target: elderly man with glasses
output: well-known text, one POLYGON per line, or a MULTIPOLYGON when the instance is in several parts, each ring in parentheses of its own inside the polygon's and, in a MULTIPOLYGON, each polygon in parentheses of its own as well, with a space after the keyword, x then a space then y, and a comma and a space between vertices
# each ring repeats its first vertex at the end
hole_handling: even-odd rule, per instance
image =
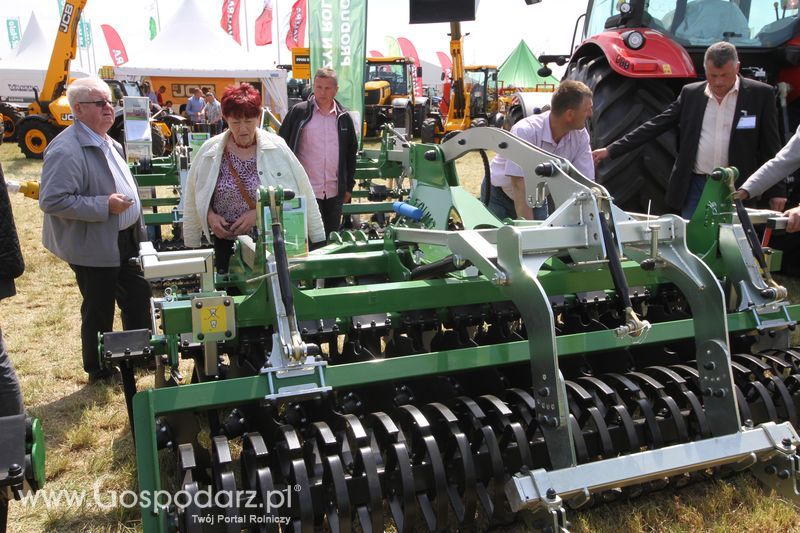
POLYGON ((44 215, 43 243, 46 248, 69 265, 74 272, 83 300, 81 307, 81 331, 83 366, 91 382, 113 377, 111 370, 101 368, 97 345, 98 333, 113 331, 115 301, 119 305, 124 330, 150 328, 149 305, 151 293, 149 284, 129 260, 138 255, 138 244, 145 236, 141 206, 136 184, 128 168, 121 145, 106 134, 114 123, 115 117, 109 86, 97 77, 75 80, 67 89, 67 96, 75 119, 74 123, 55 138, 45 151, 39 202, 44 215))

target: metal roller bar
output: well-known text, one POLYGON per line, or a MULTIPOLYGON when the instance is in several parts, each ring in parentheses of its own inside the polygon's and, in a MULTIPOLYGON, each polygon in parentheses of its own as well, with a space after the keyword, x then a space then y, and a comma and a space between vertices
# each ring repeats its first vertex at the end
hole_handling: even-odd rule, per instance
POLYGON ((756 459, 767 459, 775 453, 791 454, 796 446, 800 445, 800 438, 789 422, 778 424, 770 422, 753 429, 745 429, 734 434, 666 447, 581 465, 566 469, 548 471, 540 469, 524 474, 519 472, 506 484, 505 492, 512 510, 533 509, 547 505, 558 497, 562 500, 611 488, 622 487, 668 477, 675 474, 756 459))

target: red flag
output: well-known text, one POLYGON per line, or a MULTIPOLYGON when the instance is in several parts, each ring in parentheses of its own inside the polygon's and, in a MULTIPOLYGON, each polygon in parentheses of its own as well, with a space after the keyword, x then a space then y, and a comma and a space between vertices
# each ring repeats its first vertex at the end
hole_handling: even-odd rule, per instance
POLYGON ((449 72, 452 68, 452 63, 451 59, 448 55, 441 51, 437 51, 436 53, 441 66, 443 71, 449 76, 449 72))
MULTIPOLYGON (((413 59, 416 67, 421 66, 417 52, 413 44, 407 39, 400 36, 397 40, 402 52, 405 57, 409 57, 413 59)), ((422 96, 422 76, 415 76, 416 80, 414 90, 416 96, 422 96)))
POLYGON ((255 23, 255 46, 261 46, 271 44, 273 39, 272 34, 273 6, 272 0, 264 0, 264 6, 261 13, 255 23))
POLYGON ((381 52, 373 50, 371 50, 370 52, 369 50, 370 57, 383 57, 383 55, 381 52))
POLYGON ((289 25, 285 41, 286 46, 290 50, 297 47, 304 47, 305 43, 306 13, 307 6, 305 0, 297 0, 292 7, 289 18, 289 25))
POLYGON ((123 43, 117 31, 109 25, 103 24, 101 26, 109 51, 109 53, 113 61, 115 66, 120 66, 124 64, 129 60, 123 43))
POLYGON ((239 44, 241 44, 240 33, 239 20, 240 0, 223 0, 222 6, 221 27, 239 44))
POLYGON ((452 62, 450 56, 443 52, 437 51, 436 53, 442 69, 445 75, 445 78, 443 86, 443 97, 440 103, 439 109, 441 114, 445 117, 448 113, 450 97, 450 81, 452 66, 452 62))

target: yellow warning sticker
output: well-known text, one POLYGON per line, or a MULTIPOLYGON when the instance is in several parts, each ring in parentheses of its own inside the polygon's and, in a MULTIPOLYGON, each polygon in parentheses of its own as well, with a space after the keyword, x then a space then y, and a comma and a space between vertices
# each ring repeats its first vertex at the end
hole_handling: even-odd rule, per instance
POLYGON ((666 74, 672 74, 671 66, 668 64, 663 64, 662 67, 663 73, 666 74))
POLYGON ((227 316, 223 305, 213 306, 205 307, 200 310, 201 320, 201 332, 205 334, 226 332, 227 328, 227 316))

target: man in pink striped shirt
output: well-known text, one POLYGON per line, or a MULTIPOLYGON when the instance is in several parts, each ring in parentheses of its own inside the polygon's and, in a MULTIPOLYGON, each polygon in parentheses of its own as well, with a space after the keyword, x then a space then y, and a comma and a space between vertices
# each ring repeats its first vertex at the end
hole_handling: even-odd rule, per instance
POLYGON ((328 68, 317 69, 314 80, 313 95, 305 102, 301 102, 292 107, 283 121, 279 133, 286 141, 308 174, 323 220, 326 236, 340 228, 343 203, 349 203, 354 184, 356 154, 358 147, 355 125, 349 113, 335 98, 338 91, 338 83, 335 71, 328 68))

